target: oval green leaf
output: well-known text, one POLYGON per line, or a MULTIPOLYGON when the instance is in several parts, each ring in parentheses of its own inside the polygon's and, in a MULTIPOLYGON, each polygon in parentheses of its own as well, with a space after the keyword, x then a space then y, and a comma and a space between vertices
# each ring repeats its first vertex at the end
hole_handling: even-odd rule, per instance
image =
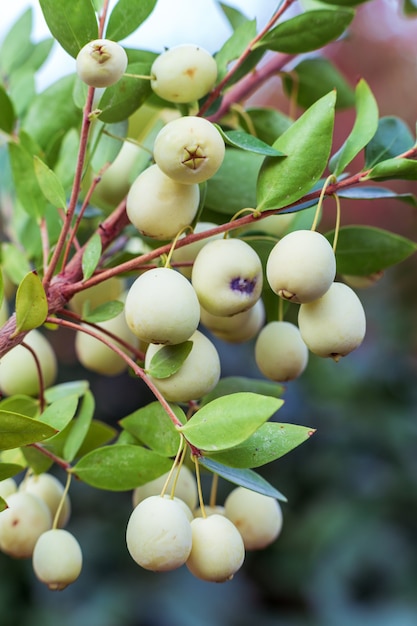
POLYGON ((204 467, 210 471, 220 476, 231 483, 241 486, 251 490, 274 498, 286 502, 288 499, 265 479, 257 473, 250 469, 231 468, 209 458, 205 457, 199 457, 198 462, 204 467))
POLYGON ((62 208, 66 207, 66 197, 64 189, 60 181, 56 175, 36 154, 34 157, 34 170, 40 187, 46 199, 54 206, 58 208, 62 208))
POLYGON ((72 468, 72 472, 81 480, 94 487, 111 491, 124 491, 133 489, 158 477, 169 470, 173 464, 171 460, 143 447, 132 445, 120 445, 103 446, 95 450, 85 456, 72 468))
POLYGON ((282 406, 283 400, 250 392, 238 392, 217 398, 200 408, 186 424, 179 429, 190 443, 202 450, 209 451, 215 451, 227 449, 236 446, 248 438, 282 406))
POLYGON ((23 466, 15 463, 1 462, 0 465, 0 481, 13 477, 22 471, 24 468, 23 466))
POLYGON ((394 116, 387 116, 380 119, 377 130, 374 136, 365 148, 365 168, 372 168, 378 163, 398 156, 404 153, 413 147, 415 140, 407 124, 402 120, 394 116))
MULTIPOLYGON (((120 420, 120 425, 127 431, 148 447, 162 455, 167 456, 173 456, 177 453, 180 441, 180 437, 178 431, 159 402, 153 402, 120 420)), ((183 424, 187 421, 184 413, 180 407, 176 405, 170 405, 174 413, 183 424)))
POLYGON ((44 322, 48 313, 48 302, 42 282, 38 275, 30 271, 18 286, 15 305, 16 309, 16 326, 15 335, 23 331, 28 331, 41 326, 44 322))
POLYGON ((78 396, 74 395, 75 396, 69 396, 55 401, 44 410, 39 419, 44 423, 48 424, 57 431, 62 431, 68 424, 75 415, 78 405, 78 396))
POLYGON ((0 410, 0 450, 4 450, 16 448, 33 443, 42 441, 54 435, 57 431, 49 425, 42 422, 20 414, 9 411, 0 410))
POLYGON ((417 180, 417 161, 411 159, 401 158, 393 158, 381 162, 371 169, 364 179, 365 180, 381 180, 392 179, 413 180, 417 180))
POLYGON ((149 16, 152 12, 156 4, 157 0, 118 0, 110 15, 106 31, 106 38, 110 39, 114 41, 119 41, 125 38, 136 30, 149 16))
MULTIPOLYGON (((98 105, 98 109, 101 111, 99 119, 104 122, 109 123, 121 122, 134 113, 145 101, 150 96, 152 92, 150 80, 137 78, 129 76, 123 76, 117 83, 106 89, 98 105)), ((137 75, 150 75, 150 64, 141 62, 129 64, 126 71, 127 73, 137 75)))
POLYGON ((191 351, 193 345, 193 341, 187 341, 182 343, 173 345, 167 345, 158 350, 151 360, 147 373, 154 378, 159 379, 167 378, 178 371, 191 351))
POLYGON ((50 32, 68 54, 75 58, 82 47, 90 41, 98 38, 98 25, 96 15, 91 0, 71 0, 71 2, 52 0, 39 0, 39 3, 50 32))
POLYGON ((83 279, 86 280, 91 277, 96 269, 101 257, 102 249, 102 244, 100 234, 97 232, 95 232, 87 243, 82 256, 82 263, 83 279))
POLYGON ((286 155, 265 143, 265 142, 250 134, 243 131, 237 130, 224 131, 221 127, 217 126, 226 143, 234 147, 267 156, 276 157, 282 157, 286 155))
POLYGON ((11 134, 13 130, 15 122, 15 113, 13 104, 5 90, 3 86, 0 84, 0 130, 1 130, 8 134, 11 134))
POLYGON ((71 462, 76 456, 87 435, 94 415, 95 405, 94 397, 91 391, 87 390, 81 401, 77 416, 69 425, 69 431, 66 437, 63 447, 63 456, 66 461, 71 462))
POLYGON ((320 178, 326 167, 332 144, 336 92, 332 91, 316 102, 274 142, 273 147, 287 154, 287 158, 279 159, 267 157, 262 166, 259 174, 257 186, 257 201, 259 210, 265 210, 284 207, 298 200, 309 191, 320 178))

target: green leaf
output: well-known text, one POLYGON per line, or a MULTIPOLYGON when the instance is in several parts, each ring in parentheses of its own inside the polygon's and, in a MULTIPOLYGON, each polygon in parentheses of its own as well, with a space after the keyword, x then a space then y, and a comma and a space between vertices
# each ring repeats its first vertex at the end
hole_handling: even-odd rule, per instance
POLYGON ((15 285, 19 284, 31 269, 29 262, 21 250, 12 244, 7 243, 3 243, 1 249, 2 265, 7 274, 15 285))
POLYGON ((237 9, 225 4, 220 1, 219 5, 229 22, 233 29, 234 30, 241 24, 248 21, 246 16, 242 12, 237 9))
POLYGON ((124 491, 133 489, 158 477, 169 470, 173 464, 171 460, 152 451, 139 446, 122 444, 102 447, 92 451, 85 456, 73 467, 72 472, 81 480, 94 487, 111 491, 124 491))
POLYGON ((75 58, 82 47, 90 41, 98 38, 98 27, 96 15, 91 0, 71 0, 71 2, 66 2, 62 0, 38 0, 49 30, 54 37, 68 54, 75 58))
POLYGON ((378 105, 368 85, 363 78, 358 83, 355 91, 356 109, 356 117, 352 131, 341 147, 332 157, 329 164, 329 168, 335 176, 339 176, 347 166, 371 140, 377 130, 378 124, 378 105))
POLYGON ((85 249, 82 256, 82 263, 83 279, 86 280, 91 277, 96 269, 101 257, 102 249, 102 245, 101 238, 99 233, 94 233, 86 245, 85 249))
POLYGON ((11 166, 17 196, 22 206, 27 213, 34 217, 40 217, 44 215, 47 203, 44 195, 40 188, 39 183, 34 168, 34 162, 33 157, 23 146, 13 142, 9 142, 8 146, 11 166))
POLYGON ((94 395, 88 389, 82 398, 77 416, 69 425, 69 430, 63 448, 63 456, 66 461, 72 462, 76 456, 87 435, 94 415, 95 405, 94 395))
POLYGON ((417 180, 417 161, 411 159, 401 158, 393 158, 381 162, 371 169, 370 172, 361 180, 381 180, 392 179, 413 180, 417 180))
POLYGON ((351 22, 355 14, 354 10, 338 8, 337 10, 329 9, 308 11, 280 23, 266 34, 254 47, 264 47, 270 50, 294 54, 316 50, 341 36, 351 22))
POLYGON ((303 426, 273 422, 269 422, 264 424, 250 437, 240 445, 224 451, 212 453, 208 456, 214 460, 228 466, 240 468, 253 468, 262 466, 275 460, 283 456, 308 439, 315 431, 311 429, 303 426))
POLYGON ((93 450, 97 449, 102 446, 107 444, 116 438, 117 434, 116 429, 105 423, 99 420, 93 419, 90 424, 88 431, 81 446, 76 455, 81 458, 93 450))
POLYGON ((3 86, 0 84, 0 130, 1 130, 8 134, 12 133, 15 123, 15 113, 13 104, 5 90, 3 86))
POLYGON ((232 483, 249 489, 254 491, 277 499, 286 502, 287 498, 261 476, 257 473, 250 469, 231 468, 209 458, 205 457, 199 457, 198 461, 202 466, 232 483))
POLYGON ((22 13, 6 35, 2 43, 0 50, 0 66, 4 74, 8 75, 13 73, 16 69, 20 67, 30 55, 33 47, 30 40, 33 22, 33 11, 31 7, 22 13))
POLYGON ((247 132, 250 132, 250 127, 246 124, 247 116, 249 116, 251 127, 255 129, 256 136, 269 145, 273 144, 279 136, 283 134, 293 123, 292 119, 281 112, 269 107, 252 107, 245 110, 245 115, 240 118, 240 122, 247 132))
POLYGON ((417 207, 417 199, 412 193, 399 193, 387 188, 379 186, 361 186, 359 187, 355 187, 344 189, 337 192, 339 197, 354 199, 367 199, 365 200, 375 199, 394 198, 417 207))
POLYGON ((374 136, 365 148, 365 168, 372 168, 378 163, 398 156, 412 148, 414 145, 415 140, 407 124, 402 120, 394 116, 387 116, 380 119, 377 130, 374 136))
POLYGON ((157 0, 118 0, 110 16, 106 31, 106 38, 116 41, 124 39, 133 32, 147 19, 154 9, 157 0))
POLYGON ((38 420, 33 419, 24 415, 9 411, 0 410, 0 450, 12 449, 33 443, 42 441, 54 435, 57 431, 47 424, 45 424, 38 420))
POLYGON ((281 157, 286 155, 270 146, 263 141, 246 132, 237 130, 225 131, 219 126, 216 126, 223 137, 226 143, 236 148, 238 148, 259 154, 274 157, 281 157))
POLYGON ((36 96, 36 88, 35 77, 32 71, 21 68, 10 77, 9 92, 10 98, 12 101, 17 118, 22 119, 26 113, 28 108, 33 100, 36 96))
POLYGON ((34 157, 34 170, 40 187, 46 199, 54 206, 58 208, 66 208, 66 198, 64 189, 60 181, 54 172, 36 155, 34 157))
POLYGON ((91 139, 92 150, 91 165, 95 173, 99 172, 103 166, 114 161, 116 157, 122 148, 123 144, 123 140, 126 136, 128 127, 128 121, 126 120, 113 124, 104 124, 99 120, 95 120, 94 129, 91 139))
POLYGON ((284 207, 298 200, 309 191, 320 178, 326 167, 331 148, 333 130, 336 93, 332 91, 312 105, 296 122, 274 142, 273 147, 285 153, 287 157, 280 159, 266 157, 258 176, 257 192, 258 210, 265 210, 284 207))
POLYGON ((3 399, 0 403, 0 410, 5 410, 9 412, 17 413, 33 418, 39 416, 39 404, 38 400, 32 397, 18 394, 3 399))
POLYGON ((224 215, 232 216, 243 207, 254 207, 256 202, 256 183, 259 171, 263 160, 263 156, 257 154, 232 148, 228 148, 225 152, 225 156, 221 167, 214 176, 207 181, 206 206, 224 215))
MULTIPOLYGON (((145 101, 150 96, 152 92, 150 80, 137 78, 128 76, 123 76, 117 83, 107 88, 104 93, 98 104, 98 109, 101 111, 99 119, 104 122, 109 123, 121 122, 134 113, 145 101)), ((126 72, 130 74, 141 75, 150 75, 150 63, 138 63, 128 64, 126 72)))
POLYGON ((220 81, 226 74, 229 68, 230 63, 240 57, 243 52, 256 35, 256 20, 248 20, 246 19, 237 25, 231 36, 223 44, 219 51, 216 53, 215 58, 218 70, 218 80, 220 81))
POLYGON ((51 468, 53 464, 53 460, 47 456, 39 450, 30 446, 26 446, 21 448, 22 455, 28 465, 34 473, 39 474, 47 471, 51 468))
POLYGON ((48 403, 52 403, 65 398, 70 397, 75 395, 80 398, 88 391, 89 387, 89 382, 85 380, 75 380, 73 381, 67 382, 52 386, 45 390, 45 399, 48 403))
POLYGON ((1 512, 7 509, 8 507, 7 503, 0 495, 0 512, 1 512))
MULTIPOLYGON (((78 127, 81 120, 81 112, 75 105, 72 97, 76 76, 71 74, 60 78, 41 93, 37 95, 31 104, 23 121, 23 127, 40 146, 43 150, 50 151, 58 145, 71 128, 78 127)), ((56 2, 52 0, 55 6, 56 2)))
POLYGON ((187 423, 177 430, 183 433, 187 440, 196 447, 206 451, 212 451, 223 450, 237 445, 249 437, 281 407, 284 402, 280 399, 249 392, 240 392, 217 398, 200 408, 187 423))
POLYGON ((169 377, 178 371, 191 351, 193 345, 193 341, 187 341, 179 344, 163 346, 152 358, 148 368, 147 373, 154 378, 161 379, 169 377))
POLYGON ((221 378, 217 385, 212 391, 202 398, 200 405, 203 406, 216 398, 239 392, 248 392, 257 393, 266 396, 271 396, 280 399, 284 391, 284 386, 273 382, 239 376, 230 376, 221 378))
MULTIPOLYGON (((417 251, 417 244, 410 240, 394 233, 376 227, 360 226, 347 226, 340 229, 337 243, 336 254, 337 267, 338 273, 350 275, 365 276, 381 271, 406 259, 417 251)), ((334 232, 325 234, 331 243, 333 239, 334 232)))
POLYGON ((46 408, 40 416, 41 422, 48 424, 57 431, 63 430, 73 418, 76 412, 78 405, 78 395, 70 396, 55 401, 46 408))
POLYGON ((0 462, 0 481, 13 477, 22 471, 24 468, 23 466, 15 463, 0 462))
POLYGON ((320 57, 302 60, 291 72, 283 75, 283 84, 285 92, 290 96, 295 93, 297 104, 306 109, 334 88, 337 94, 336 103, 336 109, 346 108, 353 106, 355 102, 354 91, 340 72, 328 59, 320 57))
POLYGON ((83 316, 82 314, 84 320, 93 323, 97 323, 109 320, 117 316, 123 311, 124 307, 124 303, 120 301, 114 300, 100 305, 91 311, 86 314, 84 312, 84 308, 88 309, 89 302, 88 301, 84 304, 86 305, 83 309, 83 316))
MULTIPOLYGON (((119 421, 121 426, 145 445, 155 451, 164 456, 173 456, 177 453, 180 441, 180 437, 178 431, 159 402, 152 402, 146 406, 143 407, 119 421)), ((180 407, 176 405, 170 405, 174 413, 183 424, 187 421, 184 413, 180 407)))
POLYGON ((41 326, 44 322, 48 313, 48 302, 42 282, 38 275, 30 271, 22 281, 17 289, 16 298, 16 326, 15 335, 23 331, 28 331, 41 326))

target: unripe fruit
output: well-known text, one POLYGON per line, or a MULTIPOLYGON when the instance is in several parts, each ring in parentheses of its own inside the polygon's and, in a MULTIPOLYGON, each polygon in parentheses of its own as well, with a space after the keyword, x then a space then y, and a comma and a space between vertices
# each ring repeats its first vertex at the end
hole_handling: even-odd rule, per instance
POLYGON ((157 239, 172 239, 186 226, 190 225, 198 211, 200 196, 199 187, 196 183, 186 185, 175 181, 164 173, 155 163, 140 173, 130 188, 126 202, 126 210, 130 221, 140 232, 146 236, 157 239))
MULTIPOLYGON (((0 363, 0 389, 3 394, 9 396, 16 394, 23 394, 31 396, 35 396, 39 394, 39 376, 35 360, 31 352, 22 345, 17 345, 1 358, 0 363)), ((57 375, 57 360, 53 349, 47 338, 38 330, 34 329, 27 334, 24 339, 24 343, 34 350, 38 358, 42 374, 44 387, 47 388, 53 384, 57 375)))
MULTIPOLYGON (((223 238, 223 233, 218 233, 217 235, 213 235, 199 240, 179 248, 176 247, 172 255, 172 263, 193 263, 199 251, 211 240, 223 238)), ((218 226, 212 222, 198 222, 195 227, 193 232, 196 234, 204 232, 218 226)), ((178 266, 177 269, 185 276, 191 280, 192 269, 192 265, 187 266, 178 266)), ((185 233, 185 236, 190 233, 185 233)))
POLYGON ((72 534, 65 530, 61 529, 52 529, 42 534, 37 541, 34 548, 32 560, 34 571, 38 579, 47 585, 50 590, 62 590, 77 579, 81 573, 82 565, 82 553, 81 548, 77 540, 72 534))
MULTIPOLYGON (((192 471, 186 466, 182 465, 176 482, 175 491, 175 497, 182 500, 192 511, 196 506, 198 498, 196 479, 192 471)), ((140 502, 150 496, 160 494, 166 482, 169 472, 149 482, 134 489, 132 496, 133 506, 137 506, 140 502)), ((175 469, 166 489, 166 494, 171 494, 172 487, 177 474, 175 469)))
POLYGON ((151 68, 152 81, 151 86, 154 92, 160 97, 170 102, 183 103, 191 102, 199 99, 206 95, 212 88, 217 78, 217 65, 212 55, 206 50, 193 44, 182 44, 168 49, 156 58, 151 68))
POLYGON ((191 522, 192 536, 192 549, 186 564, 187 568, 198 578, 212 582, 224 582, 231 579, 243 564, 245 553, 242 537, 234 524, 222 514, 214 514, 207 517, 197 517, 191 522))
POLYGON ((80 315, 82 315, 84 306, 88 304, 89 311, 92 311, 96 308, 110 301, 117 300, 123 294, 125 287, 125 280, 118 277, 112 277, 107 280, 85 289, 74 294, 68 304, 70 309, 80 315))
POLYGON ((117 82, 122 76, 126 69, 128 61, 127 55, 122 46, 116 42, 105 39, 97 39, 86 44, 79 52, 76 59, 76 70, 79 77, 86 84, 93 87, 107 87, 117 82))
MULTIPOLYGON (((80 363, 88 370, 107 376, 115 376, 120 374, 127 369, 127 363, 120 356, 104 343, 98 339, 80 330, 75 333, 75 352, 80 363)), ((130 329, 127 324, 124 312, 123 311, 116 316, 108 320, 96 324, 99 328, 110 332, 122 340, 135 347, 138 342, 137 338, 130 329)), ((100 334, 104 338, 108 337, 98 329, 94 329, 96 333, 100 334)), ((127 353, 126 349, 116 342, 117 346, 127 353)))
POLYGON ((34 547, 40 535, 51 528, 52 522, 52 517, 49 509, 43 500, 32 494, 19 491, 10 495, 7 499, 8 508, 0 513, 0 549, 11 556, 17 558, 28 558, 32 555, 34 547))
MULTIPOLYGON (((61 502, 64 491, 64 486, 56 477, 48 473, 42 473, 37 475, 33 474, 24 478, 19 487, 19 491, 32 494, 43 500, 51 512, 52 520, 54 520, 57 510, 61 502)), ((67 493, 58 519, 58 528, 64 528, 68 522, 71 512, 71 502, 67 493)))
POLYGON ((190 554, 192 542, 191 526, 183 507, 173 499, 165 498, 156 495, 149 497, 138 504, 131 514, 127 525, 126 536, 127 547, 133 559, 143 568, 154 571, 167 571, 175 569, 184 564, 190 554))
MULTIPOLYGON (((179 370, 167 378, 159 379, 150 377, 157 388, 168 401, 184 403, 201 398, 215 387, 220 377, 220 359, 214 344, 203 334, 197 329, 189 339, 193 344, 192 348, 179 370)), ((150 344, 147 349, 145 357, 145 369, 149 368, 152 358, 163 345, 150 344)))
POLYGON ((273 542, 278 536, 281 531, 283 521, 281 508, 277 500, 271 497, 253 491, 243 487, 237 487, 228 495, 225 501, 225 516, 233 522, 241 534, 246 550, 257 550, 265 548, 273 542))
POLYGON ((162 128, 155 139, 153 155, 156 163, 165 174, 177 182, 188 184, 201 183, 214 175, 222 164, 225 152, 225 145, 220 133, 214 125, 206 119, 195 116, 185 116, 169 122, 162 128))
POLYGON ((299 328, 303 339, 312 352, 323 357, 331 357, 337 361, 341 357, 347 355, 361 344, 364 338, 366 330, 366 317, 361 301, 353 290, 344 283, 335 282, 322 297, 314 301, 300 306, 298 317, 299 328))
POLYGON ((229 238, 209 241, 199 252, 194 263, 191 280, 201 305, 208 312, 218 316, 227 316, 242 312, 252 307, 260 297, 262 291, 263 277, 261 260, 253 248, 243 240, 229 238))
POLYGON ((253 306, 245 311, 227 317, 214 315, 204 310, 201 306, 201 312, 200 321, 214 336, 227 342, 234 343, 240 343, 248 341, 256 336, 264 324, 265 318, 265 308, 262 299, 259 299, 253 306))
POLYGON ((0 497, 7 500, 7 499, 11 494, 16 492, 17 490, 17 486, 16 481, 12 478, 8 478, 1 481, 0 482, 0 497))
POLYGON ((320 233, 310 230, 296 230, 284 236, 274 247, 268 257, 266 268, 266 274, 269 285, 274 292, 283 298, 298 303, 310 302, 322 296, 330 286, 335 278, 336 270, 335 254, 329 241, 320 233))
POLYGON ((194 517, 207 517, 215 514, 220 515, 225 515, 225 510, 224 506, 220 505, 205 505, 204 507, 204 511, 205 515, 203 515, 203 512, 200 506, 193 511, 194 517))
POLYGON ((255 343, 255 359, 258 367, 264 376, 272 380, 279 382, 284 382, 292 380, 300 376, 306 367, 308 362, 308 349, 300 334, 299 328, 290 322, 282 321, 272 321, 262 328, 255 343))
POLYGON ((161 267, 146 271, 137 278, 128 291, 125 304, 125 311, 126 321, 130 329, 141 341, 158 344, 177 344, 188 340, 198 326, 200 315, 200 309, 197 296, 190 282, 181 273, 169 268, 161 267))

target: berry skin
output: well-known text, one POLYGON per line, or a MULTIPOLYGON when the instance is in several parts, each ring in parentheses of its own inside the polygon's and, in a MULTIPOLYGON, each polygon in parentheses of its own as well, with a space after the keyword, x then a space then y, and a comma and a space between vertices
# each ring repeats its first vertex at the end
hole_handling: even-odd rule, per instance
POLYGON ((227 518, 233 522, 241 534, 246 550, 257 550, 265 548, 273 542, 278 536, 282 528, 282 512, 278 501, 273 498, 253 491, 243 487, 238 487, 229 493, 225 501, 225 514, 227 518))
POLYGON ((192 542, 192 535, 190 522, 181 504, 170 498, 165 498, 155 495, 147 498, 138 504, 131 514, 127 525, 126 536, 126 541, 129 552, 134 560, 145 569, 155 571, 169 571, 177 568, 184 564, 190 554, 192 542))
POLYGON ((191 280, 201 305, 209 313, 219 316, 231 316, 251 308, 261 296, 263 280, 262 265, 260 258, 252 247, 241 239, 225 238, 208 242, 199 252, 194 263, 191 280))
MULTIPOLYGON (((9 396, 16 394, 22 394, 36 397, 39 393, 39 376, 35 360, 31 352, 22 345, 17 345, 6 354, 2 358, 0 362, 0 389, 3 394, 9 396)), ((29 332, 23 341, 32 348, 38 357, 42 373, 44 386, 46 388, 52 385, 56 378, 57 374, 57 361, 54 351, 47 338, 38 330, 34 329, 29 332)))
POLYGON ((76 538, 70 533, 63 529, 52 529, 45 532, 40 536, 35 545, 32 558, 33 568, 36 575, 39 580, 47 585, 50 590, 62 590, 77 579, 81 572, 82 566, 82 553, 81 548, 76 538))
POLYGON ((153 154, 155 162, 164 173, 175 181, 186 184, 202 183, 212 177, 220 167, 223 161, 225 152, 225 144, 217 128, 210 122, 203 118, 195 116, 186 116, 169 121, 161 130, 155 139, 153 154))
POLYGON ((156 95, 170 102, 183 103, 193 102, 205 96, 212 89, 217 77, 217 65, 212 55, 206 50, 194 44, 182 44, 168 49, 156 58, 151 68, 152 81, 151 86, 156 95))
MULTIPOLYGON (((36 474, 28 476, 20 483, 19 490, 21 492, 29 493, 36 496, 45 502, 49 509, 53 520, 61 501, 64 490, 63 484, 54 476, 48 473, 36 474)), ((58 528, 64 528, 68 522, 71 512, 71 503, 67 493, 58 519, 58 528)))
MULTIPOLYGON (((210 237, 206 237, 202 239, 181 247, 175 249, 172 255, 172 262, 175 263, 185 263, 183 262, 193 263, 199 251, 211 240, 223 238, 223 232, 210 237)), ((204 232, 218 226, 212 222, 198 222, 193 231, 195 234, 204 232)), ((177 266, 177 269, 185 276, 191 280, 192 269, 192 265, 188 266, 177 266)), ((185 233, 185 236, 190 233, 185 233)))
POLYGON ((158 344, 177 344, 188 340, 198 326, 200 315, 200 309, 197 296, 190 282, 181 274, 173 269, 160 267, 146 271, 137 278, 128 291, 125 304, 125 313, 126 321, 130 329, 142 342, 158 344))
POLYGON ((314 301, 300 306, 298 317, 298 325, 303 339, 312 352, 323 357, 330 357, 337 361, 343 356, 347 355, 361 344, 364 338, 366 330, 366 319, 364 310, 361 302, 357 295, 350 287, 343 283, 335 282, 322 297, 314 301))
POLYGON ((224 582, 231 579, 243 564, 245 553, 242 537, 234 524, 222 514, 213 514, 206 517, 195 517, 191 523, 192 535, 192 550, 185 564, 191 573, 200 579, 211 582, 224 582))
MULTIPOLYGON (((198 500, 197 485, 195 477, 192 471, 186 466, 182 464, 175 488, 175 497, 184 501, 191 510, 195 508, 198 500)), ((132 496, 133 506, 137 506, 141 501, 150 496, 160 494, 165 484, 169 471, 161 476, 149 482, 134 489, 132 496)), ((166 489, 167 494, 171 493, 172 486, 176 476, 176 470, 175 470, 166 489)))
POLYGON ((116 42, 105 39, 97 39, 86 44, 79 52, 76 59, 76 70, 80 79, 89 86, 98 88, 103 87, 107 87, 117 82, 122 76, 126 69, 128 61, 127 55, 124 49, 116 42))
POLYGON ((35 495, 18 491, 10 495, 6 500, 9 507, 0 513, 0 549, 5 553, 16 558, 27 558, 31 557, 37 540, 40 535, 51 528, 52 522, 52 517, 49 509, 45 502, 35 495))
POLYGON ((17 485, 16 481, 12 478, 8 478, 1 481, 0 482, 0 497, 7 500, 7 499, 11 494, 16 492, 17 490, 17 485))
POLYGON ((164 173, 155 163, 143 171, 134 181, 128 193, 126 203, 126 210, 130 221, 140 232, 146 236, 157 239, 171 239, 177 235, 181 229, 191 224, 198 210, 200 197, 199 185, 195 184, 186 185, 175 181, 164 173))
POLYGON ((294 379, 301 375, 308 363, 308 349, 300 334, 299 328, 290 322, 282 321, 273 321, 264 326, 257 337, 255 344, 255 359, 258 367, 264 376, 277 382, 286 382, 294 379))
MULTIPOLYGON (((158 379, 150 377, 155 385, 169 402, 186 402, 200 398, 214 388, 220 377, 220 359, 214 344, 197 329, 189 339, 193 342, 192 349, 178 371, 166 378, 158 379)), ((152 359, 156 352, 164 346, 154 344, 150 344, 147 349, 145 357, 145 369, 149 368, 152 359)))
POLYGON ((266 267, 266 274, 269 285, 274 292, 283 298, 298 303, 310 302, 322 296, 333 282, 336 272, 336 262, 334 252, 330 243, 322 234, 311 230, 295 230, 281 238, 269 254, 266 267))

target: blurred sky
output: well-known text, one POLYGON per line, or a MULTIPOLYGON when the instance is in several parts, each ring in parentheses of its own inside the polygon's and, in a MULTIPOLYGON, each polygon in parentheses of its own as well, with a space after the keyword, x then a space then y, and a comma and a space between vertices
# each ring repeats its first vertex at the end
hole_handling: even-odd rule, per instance
MULTIPOLYGON (((135 34, 124 40, 123 44, 134 47, 148 49, 158 52, 173 45, 186 42, 199 44, 214 53, 230 34, 231 30, 216 0, 158 0, 155 10, 135 34)), ((33 7, 34 21, 33 39, 37 41, 47 36, 49 32, 40 9, 38 0, 0 0, 0 41, 13 23, 28 7, 33 7)), ((74 61, 56 44, 52 57, 38 75, 38 83, 41 88, 56 77, 74 71, 74 61)), ((265 24, 278 5, 277 0, 225 0, 225 3, 239 9, 248 17, 257 19, 258 26, 265 24)), ((110 7, 114 6, 117 0, 110 0, 110 7)))

